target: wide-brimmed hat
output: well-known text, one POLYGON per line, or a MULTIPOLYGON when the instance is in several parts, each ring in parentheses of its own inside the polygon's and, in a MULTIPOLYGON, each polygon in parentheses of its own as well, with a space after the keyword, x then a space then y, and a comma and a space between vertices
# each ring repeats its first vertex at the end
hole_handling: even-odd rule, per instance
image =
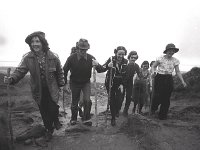
POLYGON ((31 43, 31 39, 36 36, 37 36, 41 39, 45 39, 45 33, 41 31, 38 31, 34 32, 26 37, 25 41, 28 45, 29 44, 31 43))
POLYGON ((179 49, 175 47, 176 46, 172 43, 168 44, 167 44, 166 48, 163 53, 166 54, 167 51, 170 50, 174 50, 175 53, 179 51, 179 49))
POLYGON ((84 39, 81 38, 79 41, 80 42, 77 42, 76 46, 81 49, 87 50, 91 47, 90 46, 88 42, 88 40, 84 39))
POLYGON ((127 53, 127 51, 125 47, 123 46, 118 46, 114 51, 115 55, 119 50, 124 50, 125 52, 125 56, 127 53))

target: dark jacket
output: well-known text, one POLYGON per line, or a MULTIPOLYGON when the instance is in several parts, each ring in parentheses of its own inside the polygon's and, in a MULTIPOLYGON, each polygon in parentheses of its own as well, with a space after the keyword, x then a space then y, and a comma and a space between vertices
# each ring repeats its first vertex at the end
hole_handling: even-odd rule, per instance
POLYGON ((105 86, 108 87, 109 85, 109 83, 111 71, 112 69, 112 78, 111 82, 113 82, 110 84, 117 84, 117 86, 121 84, 124 85, 123 78, 124 80, 126 68, 127 66, 128 60, 124 58, 119 66, 116 63, 116 58, 117 60, 116 56, 113 56, 109 58, 103 66, 103 69, 101 69, 101 72, 103 72, 107 71, 106 76, 105 82, 105 86), (113 62, 113 67, 111 68, 108 67, 108 65, 112 60, 113 62))
MULTIPOLYGON (((42 90, 40 74, 40 70, 38 62, 36 57, 33 51, 31 51, 24 55, 22 60, 20 64, 16 69, 11 76, 13 80, 12 84, 14 84, 16 83, 25 76, 28 71, 30 72, 30 84, 32 92, 33 97, 37 103, 39 105, 40 105, 41 99, 41 94, 42 90)), ((57 55, 50 51, 47 51, 46 56, 45 72, 46 80, 47 85, 53 101, 57 103, 59 98, 59 87, 64 86, 64 76, 60 61, 57 55)))
POLYGON ((133 77, 135 74, 136 72, 138 76, 141 77, 141 73, 139 65, 136 63, 129 63, 127 66, 125 73, 125 76, 123 82, 124 80, 124 85, 127 86, 128 86, 133 84, 133 77))

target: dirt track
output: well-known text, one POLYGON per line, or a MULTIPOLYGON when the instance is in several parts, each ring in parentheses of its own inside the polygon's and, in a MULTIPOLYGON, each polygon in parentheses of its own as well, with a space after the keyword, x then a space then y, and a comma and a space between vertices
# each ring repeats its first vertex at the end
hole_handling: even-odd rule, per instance
MULTIPOLYGON (((184 99, 177 101, 173 101, 168 120, 161 121, 153 116, 149 116, 146 114, 142 116, 138 114, 131 114, 127 117, 124 117, 121 113, 119 118, 117 118, 117 126, 113 127, 110 124, 110 118, 108 118, 107 126, 105 123, 105 117, 104 113, 100 113, 98 116, 98 125, 96 128, 95 120, 95 116, 93 116, 93 127, 87 127, 81 124, 81 119, 80 124, 72 127, 70 127, 68 123, 70 118, 70 111, 67 107, 68 118, 60 117, 60 119, 64 125, 59 131, 55 131, 52 141, 48 143, 48 147, 42 147, 35 145, 24 146, 23 144, 16 144, 16 150, 37 150, 41 149, 48 150, 64 150, 68 149, 77 150, 117 150, 160 150, 198 150, 200 145, 200 125, 199 113, 195 113, 195 108, 199 103, 197 98, 195 101, 193 98, 193 102, 192 106, 188 106, 188 99, 184 99), (189 110, 188 112, 187 108, 194 108, 189 110), (180 107, 180 103, 182 104, 180 107)), ((106 97, 101 97, 101 102, 99 99, 98 106, 98 112, 102 112, 106 109, 106 97)), ((34 118, 38 120, 34 123, 41 122, 40 118, 34 118)), ((131 107, 130 110, 131 113, 131 107)))

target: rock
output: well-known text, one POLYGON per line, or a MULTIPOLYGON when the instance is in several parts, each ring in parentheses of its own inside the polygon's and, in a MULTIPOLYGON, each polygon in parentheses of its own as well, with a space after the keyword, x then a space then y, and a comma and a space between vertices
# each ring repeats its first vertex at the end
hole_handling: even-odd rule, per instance
POLYGON ((91 130, 91 127, 83 125, 83 124, 78 123, 78 124, 72 126, 68 126, 65 130, 66 133, 73 133, 82 132, 86 132, 91 130))
POLYGON ((16 141, 19 141, 17 142, 28 140, 26 139, 37 138, 42 137, 45 133, 45 129, 42 125, 39 125, 35 126, 27 131, 25 134, 21 135, 16 137, 16 141))

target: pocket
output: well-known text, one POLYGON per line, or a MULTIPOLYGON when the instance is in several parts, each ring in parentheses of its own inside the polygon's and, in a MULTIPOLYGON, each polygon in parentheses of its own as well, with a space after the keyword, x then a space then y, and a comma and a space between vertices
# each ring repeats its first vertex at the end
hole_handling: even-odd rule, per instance
POLYGON ((51 78, 52 80, 55 76, 56 68, 49 68, 48 70, 50 80, 51 78))

